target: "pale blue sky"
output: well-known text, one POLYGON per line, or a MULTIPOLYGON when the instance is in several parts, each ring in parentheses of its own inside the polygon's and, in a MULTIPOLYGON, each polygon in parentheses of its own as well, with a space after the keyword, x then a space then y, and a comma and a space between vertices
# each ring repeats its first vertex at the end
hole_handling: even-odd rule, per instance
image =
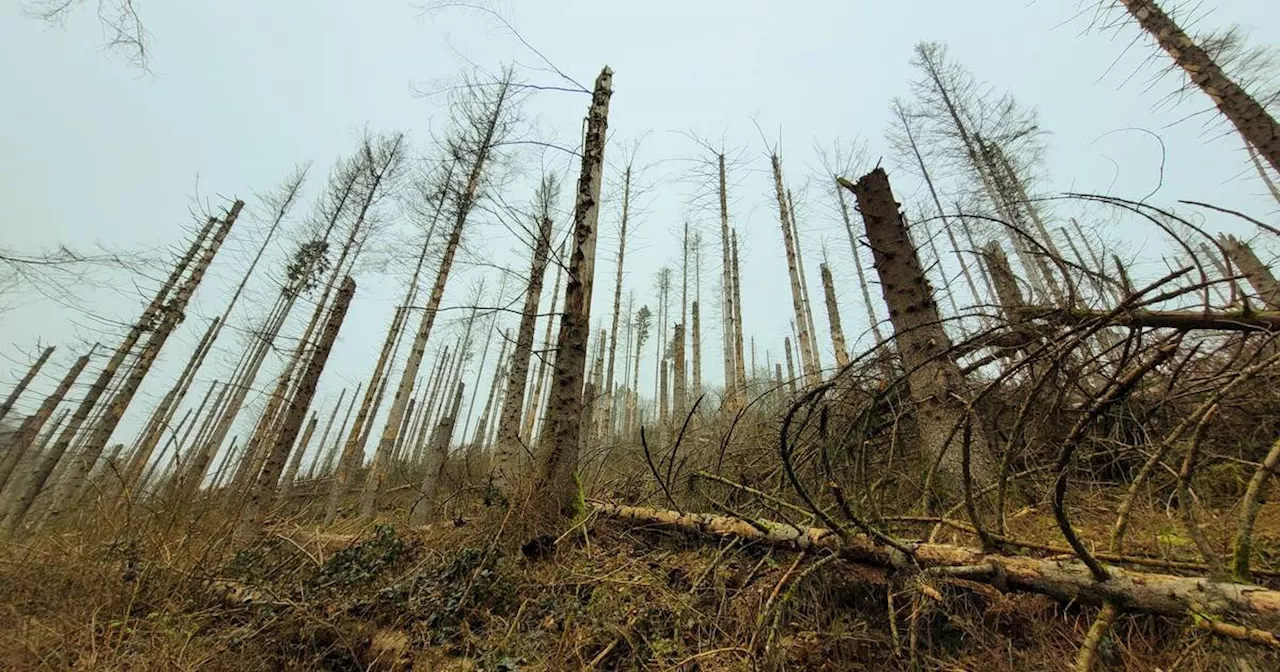
MULTIPOLYGON (((627 284, 653 306, 651 274, 678 256, 677 230, 684 214, 707 225, 707 214, 687 210, 689 187, 678 179, 697 150, 681 133, 691 131, 745 150, 732 216, 744 239, 743 282, 745 331, 757 336, 761 366, 766 348, 778 353, 790 310, 765 148, 752 120, 772 139, 781 137, 789 180, 798 188, 818 167, 814 143, 865 138, 873 159, 883 155, 901 201, 918 198, 916 181, 897 168, 883 140, 891 98, 909 95, 911 47, 920 40, 939 40, 980 78, 1039 110, 1048 145, 1043 193, 1094 191, 1141 199, 1157 182, 1159 150, 1145 134, 1108 132, 1136 126, 1159 132, 1168 150, 1163 187, 1151 202, 1168 205, 1180 198, 1223 204, 1275 220, 1274 211, 1233 136, 1208 116, 1175 123, 1208 104, 1199 94, 1177 105, 1159 105, 1178 80, 1149 81, 1166 62, 1143 42, 1127 49, 1136 28, 1089 33, 1075 0, 778 3, 768 1, 608 3, 577 1, 506 3, 502 10, 532 44, 577 81, 589 83, 605 63, 615 70, 607 159, 615 172, 623 148, 643 138, 639 159, 653 188, 636 220, 627 284)), ((487 17, 459 11, 425 13, 409 2, 193 1, 145 4, 140 8, 153 38, 150 76, 101 50, 102 35, 90 10, 74 14, 65 29, 51 29, 12 7, 0 15, 0 191, 4 248, 28 251, 63 243, 89 248, 96 241, 120 249, 180 245, 194 198, 217 205, 221 195, 246 198, 278 183, 298 161, 315 161, 308 199, 336 157, 352 151, 362 129, 408 131, 417 156, 441 122, 443 99, 415 96, 413 91, 453 77, 470 62, 491 68, 510 60, 537 66, 538 60, 487 17)), ((115 339, 82 313, 32 299, 1 315, 0 380, 15 380, 38 338, 64 346, 41 380, 41 395, 75 356, 76 339, 115 339)), ((367 269, 318 398, 325 404, 367 374, 404 280, 367 269)), ((845 235, 815 188, 802 198, 804 241, 818 330, 826 334, 817 274, 821 247, 829 248, 847 328, 853 338, 866 330, 845 235)), ((144 388, 144 398, 158 398, 221 304, 260 228, 240 226, 197 297, 195 308, 144 388)), ((1272 0, 1226 0, 1204 19, 1205 27, 1242 23, 1257 43, 1280 44, 1280 6, 1272 0)), ((573 145, 587 101, 583 95, 539 94, 526 109, 544 137, 573 145)), ((704 273, 706 378, 719 380, 718 317, 714 304, 719 252, 710 226, 704 273)), ((617 236, 617 194, 606 190, 595 317, 607 318, 617 236)), ((481 216, 469 258, 493 258, 524 267, 524 251, 481 216)), ((140 303, 112 286, 81 291, 89 311, 112 319, 131 320, 140 303)), ((199 387, 227 373, 237 339, 226 334, 199 387)), ((482 270, 464 266, 445 303, 459 303, 482 270)), ((530 157, 508 200, 527 201, 538 160, 530 157)), ((1151 231, 1122 228, 1105 232, 1134 253, 1151 231)), ((244 305, 232 322, 242 328, 264 301, 244 305)), ((1209 218, 1209 229, 1248 232, 1233 220, 1209 218)), ((525 72, 533 82, 557 84, 550 75, 525 72)), ((652 342, 642 378, 652 379, 652 342)), ((277 266, 282 244, 264 264, 277 266)))

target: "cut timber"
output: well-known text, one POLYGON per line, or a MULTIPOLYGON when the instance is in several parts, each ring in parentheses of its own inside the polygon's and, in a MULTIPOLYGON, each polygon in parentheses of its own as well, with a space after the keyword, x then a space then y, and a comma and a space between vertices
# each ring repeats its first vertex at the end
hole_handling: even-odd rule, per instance
MULTIPOLYGON (((1003 583, 1009 588, 1048 595, 1062 601, 1076 601, 1095 605, 1110 601, 1126 610, 1170 616, 1224 613, 1280 618, 1280 592, 1253 585, 1213 581, 1200 577, 1187 577, 1134 571, 1109 567, 1112 577, 1103 583, 1095 580, 1080 561, 988 554, 976 549, 953 545, 924 543, 911 547, 920 568, 991 566, 986 582, 1003 583)), ((682 529, 699 534, 762 543, 775 547, 805 551, 828 550, 851 562, 906 569, 911 561, 899 552, 874 544, 869 538, 856 534, 843 542, 838 535, 824 528, 806 528, 764 520, 746 520, 725 516, 625 506, 613 503, 592 501, 595 511, 602 516, 682 529)))

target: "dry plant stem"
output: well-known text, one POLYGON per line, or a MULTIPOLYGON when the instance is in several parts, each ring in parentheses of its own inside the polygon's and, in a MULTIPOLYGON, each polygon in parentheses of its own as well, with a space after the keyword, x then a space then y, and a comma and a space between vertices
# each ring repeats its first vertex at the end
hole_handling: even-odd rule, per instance
POLYGON ((1241 511, 1236 535, 1233 543, 1232 566, 1232 577, 1238 581, 1252 581, 1252 574, 1250 568, 1253 528, 1260 510, 1265 500, 1265 493, 1268 480, 1273 476, 1280 463, 1280 439, 1277 439, 1272 445, 1261 466, 1258 467, 1250 481, 1247 491, 1241 502, 1241 511))
POLYGON ((1101 641, 1110 629, 1119 611, 1114 602, 1106 602, 1102 607, 1090 627, 1083 643, 1077 654, 1074 667, 1076 672, 1090 672, 1094 668, 1098 647, 1101 641))

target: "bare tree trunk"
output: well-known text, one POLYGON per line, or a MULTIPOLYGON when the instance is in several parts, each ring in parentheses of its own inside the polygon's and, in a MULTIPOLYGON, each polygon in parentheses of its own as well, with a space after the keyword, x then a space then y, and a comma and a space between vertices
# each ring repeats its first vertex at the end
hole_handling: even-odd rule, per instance
POLYGON ((275 497, 277 484, 290 448, 293 444, 310 405, 317 385, 354 295, 356 287, 354 280, 349 275, 343 281, 316 346, 302 374, 300 385, 285 414, 281 430, 276 436, 263 467, 249 496, 237 536, 241 540, 254 538, 261 533, 262 523, 275 497))
POLYGON ((606 66, 597 78, 588 115, 582 155, 581 173, 577 188, 574 221, 574 243, 556 352, 554 382, 549 395, 547 427, 550 444, 540 451, 536 485, 534 491, 542 495, 533 505, 549 517, 559 514, 575 515, 577 506, 575 478, 582 427, 582 393, 594 274, 597 228, 609 102, 612 92, 612 71, 606 66))
MULTIPOLYGON (((470 427, 478 392, 481 388, 481 378, 486 375, 485 366, 490 348, 493 334, 495 333, 497 324, 497 312, 491 316, 490 324, 482 350, 482 355, 477 367, 474 380, 472 385, 473 393, 468 404, 467 414, 462 424, 463 431, 470 427)), ((504 274, 499 290, 497 303, 502 304, 506 278, 504 274)), ((494 369, 502 369, 502 357, 506 347, 505 340, 500 346, 500 353, 498 363, 494 369)), ((487 399, 492 397, 492 384, 487 395, 486 405, 490 405, 487 399)))
MULTIPOLYGON (((30 488, 29 483, 37 479, 42 482, 47 475, 40 477, 39 473, 48 457, 32 460, 37 470, 22 481, 14 477, 12 485, 9 481, 16 468, 26 457, 40 430, 56 408, 60 404, 87 364, 93 352, 92 348, 89 353, 79 358, 69 370, 52 394, 45 398, 39 408, 25 419, 13 436, 7 450, 0 462, 0 495, 15 495, 12 499, 20 500, 27 494, 22 490, 30 488)), ((0 504, 6 504, 10 497, 0 496, 0 504)), ((60 452, 54 458, 54 464, 61 456, 60 452)), ((29 501, 22 510, 25 515, 25 508, 31 506, 29 501)), ((36 492, 31 492, 30 496, 33 500, 36 492)), ((52 470, 52 463, 47 467, 52 470)), ((7 505, 0 508, 9 509, 7 505)))
MULTIPOLYGON (((330 473, 334 465, 334 460, 339 448, 343 445, 343 441, 356 399, 359 395, 364 381, 360 381, 348 404, 347 410, 344 414, 344 418, 339 428, 334 441, 325 455, 323 460, 318 469, 314 461, 308 473, 308 478, 319 478, 330 473)), ((320 442, 323 446, 324 441, 320 442)))
POLYGON ((739 410, 745 406, 745 398, 748 382, 744 359, 744 344, 741 291, 741 285, 738 240, 735 229, 731 233, 732 254, 731 259, 732 267, 731 271, 734 315, 733 320, 734 359, 735 380, 737 384, 735 391, 736 400, 732 408, 739 410))
POLYGON ((279 500, 287 502, 292 492, 296 477, 300 467, 302 459, 305 454, 318 423, 318 415, 313 412, 289 459, 289 463, 285 470, 279 485, 280 489, 279 500))
POLYGON ((624 175, 624 186, 618 255, 617 259, 611 328, 609 334, 609 349, 603 406, 606 410, 605 435, 612 436, 616 430, 614 422, 616 404, 615 395, 615 364, 617 352, 618 331, 621 308, 622 281, 625 268, 625 249, 629 216, 631 177, 631 166, 627 165, 624 175))
POLYGON ((1274 170, 1280 172, 1280 125, 1262 105, 1233 80, 1229 78, 1207 52, 1193 41, 1153 0, 1120 0, 1124 6, 1139 24, 1185 72, 1190 80, 1210 98, 1221 113, 1233 124, 1240 135, 1266 159, 1274 170))
POLYGON ((794 396, 797 392, 797 386, 796 382, 797 378, 794 364, 794 360, 792 350, 792 345, 790 337, 784 337, 784 348, 786 357, 787 369, 787 382, 789 386, 790 393, 794 396))
POLYGON ((82 492, 86 477, 91 470, 166 341, 174 329, 183 318, 188 303, 244 206, 242 201, 236 201, 221 225, 214 233, 210 243, 194 266, 189 277, 178 289, 174 296, 161 310, 159 321, 142 352, 136 365, 120 390, 110 402, 105 413, 94 426, 85 447, 73 462, 53 498, 48 514, 48 521, 55 521, 65 509, 75 504, 82 492))
POLYGON ((361 515, 370 515, 375 508, 385 481, 385 470, 382 466, 391 447, 396 441, 407 402, 418 374, 427 343, 438 312, 457 251, 471 210, 477 200, 479 187, 501 123, 507 110, 510 79, 499 81, 494 99, 485 111, 487 116, 477 122, 481 125, 481 136, 472 150, 472 160, 463 188, 456 201, 453 226, 446 244, 431 293, 393 399, 365 489, 368 494, 361 499, 361 515))
MULTIPOLYGON (((493 413, 495 401, 501 404, 506 395, 503 387, 504 381, 509 381, 511 364, 507 352, 507 348, 510 343, 510 330, 501 333, 501 345, 499 355, 484 407, 475 428, 473 443, 480 449, 486 448, 489 434, 489 428, 494 415, 505 415, 504 409, 498 409, 498 414, 493 413)), ((518 397, 515 403, 517 411, 512 417, 513 424, 518 424, 519 406, 520 399, 518 397)), ((532 341, 532 328, 529 335, 532 341)))
POLYGON ((808 332, 803 291, 798 273, 797 255, 788 203, 784 189, 780 161, 776 153, 771 158, 776 195, 788 269, 797 335, 797 344, 799 348, 802 369, 808 384, 820 384, 820 374, 814 369, 814 359, 809 349, 810 337, 808 332))
POLYGON ((530 446, 534 446, 534 427, 541 406, 544 383, 547 377, 548 355, 552 349, 552 332, 557 314, 558 301, 560 294, 560 280, 564 266, 565 252, 562 244, 557 254, 556 275, 551 294, 552 302, 547 317, 539 360, 539 364, 535 373, 533 387, 527 405, 522 433, 526 441, 530 446))
POLYGON ((734 287, 731 245, 727 203, 727 190, 725 157, 723 153, 718 155, 719 195, 722 253, 722 318, 724 344, 723 349, 723 367, 725 379, 725 398, 728 403, 728 410, 732 412, 739 410, 737 405, 741 399, 737 393, 740 385, 736 379, 735 322, 734 287))
MULTIPOLYGON (((787 189, 786 195, 789 206, 789 212, 796 255, 797 273, 800 283, 805 318, 806 322, 805 327, 809 337, 808 347, 812 361, 812 368, 816 375, 816 380, 820 383, 822 376, 822 366, 816 331, 813 320, 813 311, 807 284, 807 276, 805 272, 803 262, 804 258, 796 210, 790 189, 787 189)), ((735 253, 737 247, 735 241, 735 253)))
POLYGON ((47 361, 56 348, 51 346, 44 350, 36 361, 31 366, 23 377, 0 406, 0 420, 3 420, 8 414, 18 399, 41 369, 47 361))
POLYGON ((851 362, 847 350, 832 275, 827 264, 822 263, 820 269, 831 335, 837 366, 842 370, 851 362))
POLYGON ((235 435, 231 440, 221 462, 215 471, 214 476, 210 484, 209 491, 212 492, 223 486, 226 477, 228 473, 230 464, 240 457, 243 451, 239 444, 239 436, 235 435))
POLYGON ((685 364, 685 344, 684 333, 685 329, 683 324, 677 323, 674 328, 675 341, 673 365, 673 403, 672 414, 677 423, 681 421, 688 409, 687 390, 685 384, 686 377, 685 364))
MULTIPOLYGON (((878 168, 859 180, 857 185, 842 181, 840 185, 854 192, 865 223, 867 236, 875 256, 875 265, 894 328, 897 347, 907 371, 911 396, 917 405, 916 423, 924 454, 938 458, 944 474, 958 481, 962 470, 960 449, 951 450, 952 430, 963 422, 965 409, 962 403, 963 379, 951 353, 951 342, 941 324, 930 286, 924 275, 917 253, 909 239, 885 172, 878 168)), ((995 460, 981 430, 973 434, 971 449, 974 476, 981 481, 989 481, 995 476, 995 460)))
MULTIPOLYGON (((426 473, 421 488, 424 498, 434 498, 437 493, 448 457, 448 453, 465 389, 465 383, 458 381, 455 386, 455 392, 451 403, 444 409, 439 422, 432 435, 427 457, 426 473)), ((411 513, 414 520, 422 522, 429 507, 423 506, 416 506, 411 513)))
POLYGON ((1249 245, 1231 235, 1221 235, 1219 241, 1233 262, 1237 265, 1268 311, 1280 309, 1280 285, 1269 268, 1260 261, 1249 245))
POLYGON ((695 399, 701 395, 702 388, 701 371, 700 321, 700 301, 696 300, 691 304, 691 323, 692 327, 691 342, 692 353, 691 357, 692 373, 692 394, 695 399))
POLYGON ((1245 142, 1246 149, 1254 166, 1273 199, 1280 205, 1280 189, 1267 171, 1260 159, 1256 150, 1252 144, 1245 142))
POLYGON ((863 300, 878 353, 877 360, 880 364, 881 374, 886 380, 891 379, 893 374, 889 361, 889 353, 885 351, 885 338, 882 331, 876 309, 872 301, 868 280, 863 267, 862 260, 844 191, 837 182, 836 191, 839 206, 849 239, 859 285, 863 300))
POLYGON ((658 425, 660 431, 665 431, 670 422, 670 410, 668 392, 670 388, 670 383, 668 375, 669 367, 666 360, 663 359, 659 361, 659 388, 657 397, 658 407, 658 425))

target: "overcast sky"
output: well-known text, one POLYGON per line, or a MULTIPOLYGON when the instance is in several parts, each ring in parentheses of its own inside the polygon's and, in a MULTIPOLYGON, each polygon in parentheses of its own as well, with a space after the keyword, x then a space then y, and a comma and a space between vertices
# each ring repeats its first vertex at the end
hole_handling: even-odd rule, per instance
MULTIPOLYGON (((1275 211, 1234 136, 1205 111, 1208 102, 1198 94, 1172 105, 1164 102, 1179 80, 1155 77, 1167 63, 1130 27, 1091 32, 1076 0, 781 3, 767 0, 619 3, 576 1, 507 3, 499 9, 527 40, 568 76, 588 85, 606 63, 615 73, 595 317, 606 320, 617 244, 619 160, 635 144, 647 189, 634 220, 626 284, 640 303, 654 304, 652 277, 659 266, 678 263, 680 223, 687 218, 707 233, 703 284, 706 379, 719 381, 717 283, 719 251, 713 214, 691 205, 688 173, 699 150, 685 134, 709 137, 739 154, 731 216, 743 239, 743 312, 747 334, 756 336, 759 364, 780 353, 791 309, 768 168, 768 144, 779 140, 788 177, 799 191, 820 169, 814 146, 862 139, 872 161, 883 156, 901 201, 922 197, 883 141, 891 99, 909 94, 911 48, 922 39, 940 41, 977 76, 1039 111, 1048 146, 1038 193, 1097 192, 1142 199, 1169 206, 1185 198, 1227 205, 1275 221, 1275 211)), ((443 131, 444 97, 414 94, 454 80, 461 70, 517 62, 527 82, 564 85, 502 26, 484 15, 458 10, 427 12, 408 2, 191 0, 139 5, 153 42, 149 75, 108 52, 90 6, 73 15, 65 28, 49 28, 12 6, 0 15, 0 183, 4 249, 31 252, 64 243, 79 249, 163 250, 180 248, 192 228, 189 210, 239 196, 256 217, 254 194, 274 187, 298 162, 315 162, 299 220, 335 159, 354 150, 362 129, 408 132, 415 157, 429 155, 431 135, 443 131)), ((0 380, 17 380, 39 341, 63 346, 22 408, 33 408, 89 340, 113 344, 121 331, 103 320, 131 321, 142 295, 118 274, 106 286, 82 288, 80 305, 68 308, 32 297, 8 296, 0 320, 0 380)), ((403 291, 403 275, 371 266, 357 272, 358 294, 318 397, 323 406, 369 374, 384 327, 403 291)), ((863 337, 867 323, 853 277, 848 240, 820 189, 797 193, 818 331, 826 334, 817 271, 824 249, 832 262, 850 340, 863 337)), ((250 217, 235 232, 142 394, 158 399, 222 303, 263 230, 250 217)), ((489 261, 524 267, 524 248, 481 215, 445 304, 461 304, 489 261)), ((525 109, 538 137, 573 146, 588 99, 579 93, 544 92, 525 109)), ((1256 44, 1280 44, 1280 6, 1273 0, 1223 0, 1200 20, 1203 28, 1241 23, 1256 44)), ((1101 233, 1123 253, 1156 267, 1164 247, 1151 231, 1124 224, 1101 233)), ((241 338, 226 334, 196 390, 228 373, 241 338)), ((528 153, 506 200, 525 203, 544 158, 528 153)), ((270 290, 265 276, 232 322, 240 330, 265 312, 270 290)), ((577 165, 552 152, 544 161, 574 178, 577 165)), ((1209 229, 1248 233, 1239 222, 1212 216, 1209 229)), ((286 254, 284 242, 273 246, 268 267, 286 254)), ((652 386, 652 349, 641 383, 652 386)))

